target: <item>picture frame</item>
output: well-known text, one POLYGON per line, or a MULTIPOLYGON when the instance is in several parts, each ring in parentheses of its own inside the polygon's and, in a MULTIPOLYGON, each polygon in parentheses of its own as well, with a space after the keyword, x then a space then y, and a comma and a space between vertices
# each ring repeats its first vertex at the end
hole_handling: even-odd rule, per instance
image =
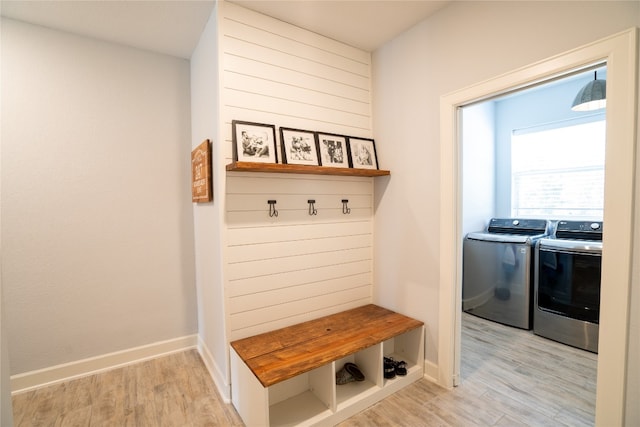
POLYGON ((235 161, 268 163, 278 163, 276 140, 275 125, 233 120, 232 127, 233 153, 235 161))
POLYGON ((211 141, 207 139, 193 149, 191 154, 192 172, 192 202, 199 203, 213 201, 212 182, 212 156, 211 141))
POLYGON ((280 136, 283 164, 289 164, 304 165, 319 166, 319 161, 318 150, 316 141, 315 132, 306 130, 280 127, 280 136))
POLYGON ((348 137, 347 144, 349 155, 349 160, 352 168, 359 169, 378 169, 377 153, 376 152, 374 139, 364 138, 348 137))
POLYGON ((321 166, 327 167, 348 168, 350 167, 346 136, 328 133, 317 132, 316 137, 318 148, 320 163, 321 166))

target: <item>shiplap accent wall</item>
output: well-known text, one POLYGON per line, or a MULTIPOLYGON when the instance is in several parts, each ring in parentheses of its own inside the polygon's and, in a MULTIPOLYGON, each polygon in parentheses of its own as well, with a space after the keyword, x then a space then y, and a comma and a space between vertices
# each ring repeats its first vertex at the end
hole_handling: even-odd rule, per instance
MULTIPOLYGON (((229 340, 237 339, 362 305, 372 301, 373 237, 373 178, 228 172, 226 176, 226 252, 225 289, 229 340), (269 217, 268 199, 277 199, 278 217, 269 217), (310 216, 307 199, 314 199, 318 215, 310 216), (348 199, 351 213, 345 216, 342 211, 341 199, 348 199)), ((226 163, 232 160, 232 120, 243 120, 285 127, 371 138, 370 54, 316 34, 230 3, 225 3, 222 24, 222 109, 226 163)))

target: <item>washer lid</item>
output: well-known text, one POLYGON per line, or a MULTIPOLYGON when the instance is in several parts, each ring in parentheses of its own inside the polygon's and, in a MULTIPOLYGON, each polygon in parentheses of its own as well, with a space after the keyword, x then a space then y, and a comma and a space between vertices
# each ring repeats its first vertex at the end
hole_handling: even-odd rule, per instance
POLYGON ((543 238, 538 241, 538 249, 561 250, 566 250, 597 254, 601 254, 603 245, 602 241, 590 240, 575 240, 552 238, 543 238))
POLYGON ((530 244, 534 238, 539 238, 545 235, 530 236, 526 235, 508 234, 491 233, 481 232, 475 232, 467 234, 466 238, 471 240, 506 243, 523 244, 530 244))

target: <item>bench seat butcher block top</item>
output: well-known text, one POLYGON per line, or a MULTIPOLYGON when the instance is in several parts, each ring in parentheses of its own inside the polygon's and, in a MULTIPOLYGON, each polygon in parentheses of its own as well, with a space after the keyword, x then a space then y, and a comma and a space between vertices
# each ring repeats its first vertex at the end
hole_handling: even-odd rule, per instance
POLYGON ((234 341, 230 344, 238 355, 255 375, 265 388, 314 369, 422 326, 423 322, 375 305, 370 304, 342 312, 247 338, 234 341))

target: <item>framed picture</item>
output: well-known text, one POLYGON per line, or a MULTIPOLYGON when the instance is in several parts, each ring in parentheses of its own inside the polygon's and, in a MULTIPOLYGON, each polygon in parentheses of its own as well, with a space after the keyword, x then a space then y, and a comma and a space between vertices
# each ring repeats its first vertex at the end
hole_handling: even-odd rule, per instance
POLYGON ((318 166, 319 164, 316 141, 314 132, 310 131, 280 127, 280 131, 283 159, 283 163, 287 164, 308 165, 313 165, 318 166))
POLYGON ((349 137, 347 142, 349 151, 349 159, 352 167, 359 169, 378 169, 377 155, 376 154, 374 139, 349 137))
POLYGON ((318 145, 320 161, 321 166, 330 167, 334 167, 349 168, 349 162, 347 146, 347 137, 339 135, 316 132, 318 145))
POLYGON ((193 150, 191 154, 192 170, 192 202, 208 202, 212 201, 212 178, 211 143, 208 139, 204 141, 193 150))
POLYGON ((273 125, 232 120, 232 133, 234 152, 234 160, 248 162, 277 163, 277 155, 275 135, 275 126, 273 125))

